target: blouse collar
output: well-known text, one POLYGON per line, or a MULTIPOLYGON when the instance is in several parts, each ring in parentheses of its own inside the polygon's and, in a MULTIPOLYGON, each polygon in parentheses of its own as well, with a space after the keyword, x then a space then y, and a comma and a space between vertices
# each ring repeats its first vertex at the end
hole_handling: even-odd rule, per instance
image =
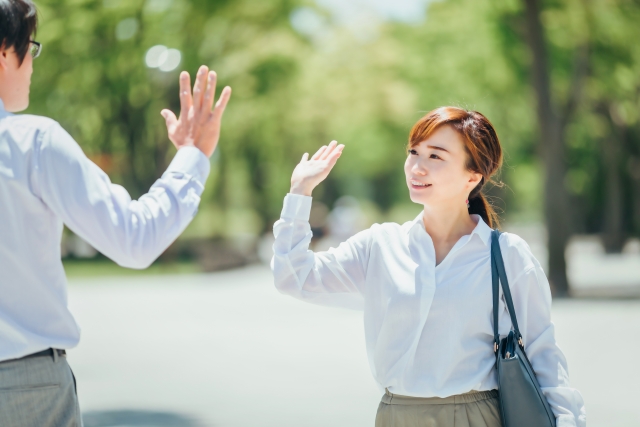
MULTIPOLYGON (((481 216, 476 214, 472 214, 473 219, 477 224, 476 226, 470 235, 470 240, 474 234, 478 235, 484 244, 488 246, 491 241, 491 234, 493 230, 485 223, 481 216)), ((406 232, 410 232, 417 229, 417 227, 421 227, 425 231, 423 219, 424 211, 421 211, 419 215, 412 221, 411 225, 406 232)))

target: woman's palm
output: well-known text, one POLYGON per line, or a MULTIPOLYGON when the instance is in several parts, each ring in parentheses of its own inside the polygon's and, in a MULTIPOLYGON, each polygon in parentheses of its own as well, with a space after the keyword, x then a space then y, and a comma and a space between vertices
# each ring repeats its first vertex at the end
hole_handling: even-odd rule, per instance
POLYGON ((292 187, 297 189, 304 194, 310 195, 311 191, 326 178, 336 163, 342 152, 344 145, 338 145, 336 141, 332 141, 328 146, 322 146, 309 160, 309 154, 306 152, 301 161, 296 167, 293 172, 291 180, 292 187))

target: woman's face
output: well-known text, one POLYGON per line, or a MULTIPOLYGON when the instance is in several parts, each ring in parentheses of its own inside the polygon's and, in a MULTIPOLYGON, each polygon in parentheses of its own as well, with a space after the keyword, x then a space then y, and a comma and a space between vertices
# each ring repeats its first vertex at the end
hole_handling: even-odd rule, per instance
POLYGON ((446 205, 454 206, 457 204, 464 205, 469 194, 481 180, 481 174, 469 171, 466 167, 468 155, 465 149, 462 137, 452 126, 444 125, 435 130, 428 139, 409 149, 409 153, 405 165, 406 180, 410 193, 410 197, 413 202, 429 206, 446 205))

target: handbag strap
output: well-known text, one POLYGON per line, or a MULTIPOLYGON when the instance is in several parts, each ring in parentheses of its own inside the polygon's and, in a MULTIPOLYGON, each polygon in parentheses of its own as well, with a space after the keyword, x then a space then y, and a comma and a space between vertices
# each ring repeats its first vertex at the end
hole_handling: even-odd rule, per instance
POLYGON ((498 320, 499 316, 498 310, 499 306, 499 286, 502 285, 503 292, 508 311, 511 319, 516 339, 522 347, 523 346, 514 307, 506 273, 503 259, 499 243, 500 231, 496 229, 492 231, 491 248, 492 289, 493 293, 493 315, 494 337, 494 351, 497 351, 500 341, 498 320))

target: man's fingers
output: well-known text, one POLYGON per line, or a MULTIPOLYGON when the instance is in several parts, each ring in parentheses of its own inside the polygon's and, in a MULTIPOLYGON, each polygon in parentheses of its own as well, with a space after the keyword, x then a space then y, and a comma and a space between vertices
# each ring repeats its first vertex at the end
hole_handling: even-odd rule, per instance
POLYGON ((331 142, 327 148, 322 154, 320 158, 320 160, 325 160, 333 153, 336 148, 337 144, 337 141, 333 140, 335 141, 331 141, 331 142))
POLYGON ((202 105, 203 115, 210 111, 211 111, 214 102, 217 77, 215 71, 209 71, 207 78, 207 84, 202 105))
POLYGON ((180 89, 180 99, 181 109, 180 116, 184 115, 186 117, 193 103, 191 92, 191 86, 189 73, 185 71, 180 73, 179 83, 180 89))
POLYGON ((215 106, 214 115, 217 119, 221 117, 224 111, 231 96, 232 91, 231 87, 227 86, 223 90, 215 106))
POLYGON ((208 72, 208 67, 202 65, 199 69, 196 78, 193 91, 193 105, 197 113, 201 112, 202 103, 204 95, 204 91, 206 90, 206 83, 208 72))
POLYGON ((174 113, 170 110, 167 109, 163 109, 160 114, 162 115, 166 122, 167 128, 167 129, 171 129, 177 122, 178 120, 174 113))
POLYGON ((327 146, 323 146, 313 155, 312 160, 316 160, 320 159, 320 158, 327 148, 327 146))

